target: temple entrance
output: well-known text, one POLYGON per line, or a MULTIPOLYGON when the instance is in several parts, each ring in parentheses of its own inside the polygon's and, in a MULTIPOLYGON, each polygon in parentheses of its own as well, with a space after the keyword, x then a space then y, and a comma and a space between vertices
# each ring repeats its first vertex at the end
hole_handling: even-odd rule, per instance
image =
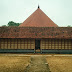
POLYGON ((36 39, 35 42, 35 49, 37 53, 40 52, 40 39, 36 39))

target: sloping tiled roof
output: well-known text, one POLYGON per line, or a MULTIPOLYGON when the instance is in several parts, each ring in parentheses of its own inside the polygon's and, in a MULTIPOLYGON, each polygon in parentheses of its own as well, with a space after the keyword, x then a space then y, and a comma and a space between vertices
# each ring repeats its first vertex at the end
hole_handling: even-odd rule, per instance
POLYGON ((61 38, 72 39, 72 27, 0 27, 0 38, 61 38))
POLYGON ((39 8, 31 15, 21 24, 20 23, 20 27, 57 27, 59 26, 55 24, 43 11, 39 8))

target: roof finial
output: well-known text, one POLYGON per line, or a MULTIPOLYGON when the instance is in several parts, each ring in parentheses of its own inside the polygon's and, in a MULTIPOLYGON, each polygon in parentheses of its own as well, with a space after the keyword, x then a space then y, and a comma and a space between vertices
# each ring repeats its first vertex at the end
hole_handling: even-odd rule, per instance
POLYGON ((39 8, 40 8, 39 4, 38 7, 39 8))

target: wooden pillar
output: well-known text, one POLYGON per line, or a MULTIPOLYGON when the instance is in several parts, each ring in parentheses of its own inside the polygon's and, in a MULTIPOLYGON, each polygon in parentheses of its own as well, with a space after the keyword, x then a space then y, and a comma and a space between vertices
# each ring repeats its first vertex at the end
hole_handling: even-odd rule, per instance
POLYGON ((5 49, 5 39, 3 39, 4 42, 3 49, 5 49))
POLYGON ((31 38, 30 40, 30 50, 31 48, 31 38))
POLYGON ((42 38, 40 41, 40 51, 42 54, 42 38))
POLYGON ((66 49, 69 49, 69 38, 68 41, 68 48, 66 49))
POLYGON ((43 49, 46 49, 46 39, 44 43, 45 43, 45 48, 43 49))
POLYGON ((56 49, 56 38, 54 41, 54 49, 56 49))
POLYGON ((70 49, 72 49, 72 42, 70 38, 71 45, 70 43, 70 49))
POLYGON ((72 49, 72 38, 71 40, 71 51, 72 49))
POLYGON ((65 48, 65 38, 64 40, 64 50, 65 48))
POLYGON ((7 41, 7 37, 6 39, 6 44, 5 42, 6 48, 7 49, 8 48, 7 43, 8 45, 7 41))
POLYGON ((27 41, 27 50, 28 48, 28 39, 26 39, 27 41))
POLYGON ((48 42, 48 50, 49 48, 49 40, 48 42))
POLYGON ((54 50, 55 48, 55 38, 54 40, 54 50))
POLYGON ((34 40, 34 54, 35 52, 35 38, 34 40))
POLYGON ((20 40, 20 50, 21 48, 21 38, 20 40))
POLYGON ((14 50, 15 48, 15 44, 16 46, 15 42, 15 38, 14 41, 14 50))
POLYGON ((17 40, 17 50, 18 48, 18 38, 17 40))
POLYGON ((59 49, 59 39, 57 39, 58 45, 58 51, 59 49))
POLYGON ((8 48, 8 38, 6 39, 7 43, 7 50, 8 48))
POLYGON ((11 48, 11 38, 10 40, 10 50, 11 48))
POLYGON ((52 38, 51 40, 51 50, 52 48, 52 38))
POLYGON ((24 43, 24 50, 25 48, 25 39, 23 39, 24 43))
POLYGON ((1 38, 0 40, 0 50, 1 48, 1 38))
POLYGON ((62 48, 62 38, 61 40, 61 50, 62 48))

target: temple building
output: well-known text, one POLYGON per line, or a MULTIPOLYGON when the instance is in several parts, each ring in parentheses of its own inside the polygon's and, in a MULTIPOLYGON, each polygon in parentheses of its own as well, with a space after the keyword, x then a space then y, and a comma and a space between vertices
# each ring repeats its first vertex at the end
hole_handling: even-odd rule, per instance
POLYGON ((72 53, 72 27, 60 27, 51 20, 39 7, 38 5, 38 9, 26 19, 23 23, 18 26, 20 27, 0 27, 0 53, 72 53))

